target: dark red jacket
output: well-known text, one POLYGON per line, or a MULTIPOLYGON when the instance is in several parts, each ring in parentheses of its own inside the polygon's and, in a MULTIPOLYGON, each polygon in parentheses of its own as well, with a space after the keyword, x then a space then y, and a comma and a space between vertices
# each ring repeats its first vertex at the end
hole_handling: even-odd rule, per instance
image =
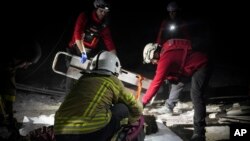
MULTIPOLYGON (((75 44, 75 40, 79 40, 82 39, 82 36, 85 30, 87 25, 90 24, 87 22, 90 22, 89 17, 92 17, 91 22, 94 22, 95 25, 99 25, 103 24, 103 21, 98 20, 95 9, 91 14, 90 16, 83 12, 78 16, 74 29, 73 35, 72 39, 69 44, 69 47, 72 47, 73 44, 75 44)), ((105 44, 108 51, 116 49, 113 41, 111 37, 110 27, 106 26, 103 28, 99 31, 100 35, 100 36, 103 40, 105 44)), ((94 48, 96 48, 96 46, 91 46, 85 45, 85 47, 93 49, 94 48)))
POLYGON ((189 40, 181 39, 171 39, 169 40, 163 44, 161 51, 160 58, 157 65, 156 73, 147 91, 143 97, 142 100, 143 104, 147 104, 152 98, 156 93, 160 87, 160 86, 164 81, 166 79, 170 81, 178 81, 179 78, 183 76, 191 77, 196 70, 207 64, 207 56, 204 54, 200 52, 196 52, 192 51, 191 46, 191 44, 189 40))

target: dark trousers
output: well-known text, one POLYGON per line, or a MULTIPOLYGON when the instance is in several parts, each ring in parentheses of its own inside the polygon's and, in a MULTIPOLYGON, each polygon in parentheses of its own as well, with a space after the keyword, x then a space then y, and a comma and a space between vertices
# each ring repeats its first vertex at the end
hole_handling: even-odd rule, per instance
POLYGON ((92 133, 86 134, 70 134, 60 135, 56 135, 56 141, 109 141, 118 130, 120 129, 121 125, 120 126, 120 121, 125 118, 128 117, 129 113, 128 107, 124 104, 115 104, 111 109, 112 113, 112 117, 110 122, 103 128, 102 129, 92 133))
POLYGON ((201 134, 205 134, 205 128, 206 124, 205 120, 206 116, 206 105, 204 96, 206 85, 207 87, 210 76, 210 68, 207 67, 209 66, 205 66, 194 73, 192 77, 191 84, 191 90, 190 88, 191 97, 194 108, 194 118, 193 116, 194 124, 194 133, 201 134))
MULTIPOLYGON (((205 102, 204 93, 205 89, 208 84, 209 79, 210 75, 210 68, 207 67, 209 66, 205 66, 201 68, 194 73, 191 78, 191 83, 190 94, 193 105, 194 111, 194 133, 200 134, 204 134, 205 132, 205 128, 206 124, 205 120, 206 116, 206 106, 205 102)), ((180 94, 182 91, 184 87, 187 82, 190 82, 190 79, 184 78, 179 83, 175 84, 171 84, 170 92, 169 97, 166 102, 166 103, 170 108, 174 108, 179 99, 180 94)))

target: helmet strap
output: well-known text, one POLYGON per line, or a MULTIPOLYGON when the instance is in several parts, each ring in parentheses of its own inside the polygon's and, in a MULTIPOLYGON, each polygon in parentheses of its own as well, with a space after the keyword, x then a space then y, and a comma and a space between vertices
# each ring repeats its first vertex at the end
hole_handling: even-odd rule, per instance
POLYGON ((159 44, 154 52, 153 59, 159 59, 160 54, 161 50, 161 46, 159 44))
POLYGON ((97 62, 96 60, 96 65, 94 70, 98 70, 99 56, 100 58, 100 55, 105 51, 100 51, 97 55, 97 60, 96 58, 97 62))

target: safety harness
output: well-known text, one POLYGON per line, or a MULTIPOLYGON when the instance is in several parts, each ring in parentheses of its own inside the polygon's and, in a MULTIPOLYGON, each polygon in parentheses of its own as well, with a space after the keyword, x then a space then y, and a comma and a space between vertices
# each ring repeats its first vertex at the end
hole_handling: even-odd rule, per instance
POLYGON ((87 13, 87 22, 86 27, 84 31, 84 45, 89 46, 87 47, 95 48, 100 38, 100 31, 103 29, 107 26, 107 20, 104 20, 101 24, 97 24, 92 18, 92 14, 87 13))

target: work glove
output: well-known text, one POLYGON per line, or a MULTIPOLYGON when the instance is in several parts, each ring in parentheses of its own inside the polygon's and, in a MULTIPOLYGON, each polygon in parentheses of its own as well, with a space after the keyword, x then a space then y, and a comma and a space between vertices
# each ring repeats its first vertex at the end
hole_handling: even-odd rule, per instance
POLYGON ((87 59, 87 56, 85 52, 82 52, 81 59, 80 58, 81 63, 85 63, 87 59))

